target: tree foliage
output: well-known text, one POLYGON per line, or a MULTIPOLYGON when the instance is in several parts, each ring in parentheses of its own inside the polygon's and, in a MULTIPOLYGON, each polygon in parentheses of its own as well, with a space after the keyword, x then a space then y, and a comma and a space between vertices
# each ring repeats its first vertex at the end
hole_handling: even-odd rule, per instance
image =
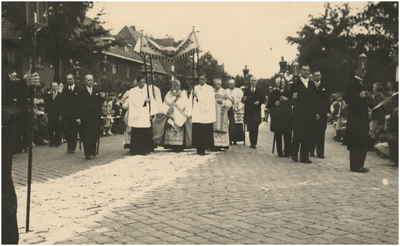
POLYGON ((332 91, 338 91, 343 90, 346 82, 354 76, 354 71, 357 67, 358 63, 359 55, 363 53, 367 55, 368 60, 367 75, 366 80, 370 82, 385 82, 395 80, 395 71, 397 60, 398 26, 397 2, 381 2, 376 4, 372 3, 368 4, 365 10, 354 15, 349 14, 351 9, 348 4, 344 4, 333 7, 331 7, 329 3, 325 4, 325 13, 319 17, 310 16, 310 21, 298 32, 296 37, 287 37, 287 41, 291 44, 298 44, 299 55, 298 60, 299 63, 308 63, 312 70, 319 69, 323 75, 323 79, 329 83, 332 91))
MULTIPOLYGON (((101 43, 99 37, 109 35, 109 31, 102 28, 100 18, 104 13, 102 12, 98 13, 96 18, 92 19, 86 18, 86 12, 93 7, 93 2, 48 2, 48 25, 37 32, 38 54, 42 57, 45 64, 52 65, 55 70, 54 82, 61 80, 58 76, 60 67, 59 68, 60 61, 67 62, 71 59, 79 61, 84 64, 91 64, 94 52, 100 52, 107 49, 111 46, 124 43, 119 39, 110 43, 101 43)), ((4 2, 2 5, 2 13, 3 17, 13 21, 21 34, 21 46, 24 47, 23 53, 29 56, 31 52, 32 40, 32 32, 26 25, 25 2, 4 2)))
POLYGON ((223 66, 218 64, 218 60, 214 58, 210 52, 208 51, 200 57, 199 62, 199 67, 201 72, 206 74, 207 76, 207 83, 212 84, 212 80, 216 78, 220 78, 224 82, 225 82, 231 77, 224 71, 223 66))

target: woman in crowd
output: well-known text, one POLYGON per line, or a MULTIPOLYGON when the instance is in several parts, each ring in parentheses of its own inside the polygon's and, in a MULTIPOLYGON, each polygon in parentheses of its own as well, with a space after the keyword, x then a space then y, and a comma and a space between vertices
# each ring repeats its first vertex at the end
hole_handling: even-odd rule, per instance
POLYGON ((384 116, 383 107, 379 107, 375 109, 374 108, 380 103, 384 100, 383 89, 381 82, 377 82, 373 84, 372 99, 372 109, 370 112, 370 129, 369 133, 371 141, 371 150, 375 144, 379 139, 380 134, 384 133, 383 132, 383 128, 385 120, 384 121, 384 116))

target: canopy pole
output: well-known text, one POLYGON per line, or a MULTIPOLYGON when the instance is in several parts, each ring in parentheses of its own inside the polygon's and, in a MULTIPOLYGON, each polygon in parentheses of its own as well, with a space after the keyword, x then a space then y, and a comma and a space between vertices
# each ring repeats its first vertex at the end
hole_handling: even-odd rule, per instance
POLYGON ((152 90, 153 98, 155 99, 154 85, 153 76, 153 70, 152 61, 152 57, 153 56, 149 55, 150 59, 150 70, 151 78, 152 86, 152 90))
MULTIPOLYGON (((147 67, 146 56, 147 55, 143 54, 143 57, 145 69, 145 76, 146 80, 147 94, 147 98, 151 98, 149 96, 149 90, 147 76, 147 67)), ((151 115, 151 106, 149 101, 149 112, 151 115)))

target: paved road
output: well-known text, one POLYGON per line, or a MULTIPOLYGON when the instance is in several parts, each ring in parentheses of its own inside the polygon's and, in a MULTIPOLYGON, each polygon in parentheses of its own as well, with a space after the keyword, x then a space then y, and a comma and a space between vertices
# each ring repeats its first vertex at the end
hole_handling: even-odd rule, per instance
POLYGON ((35 160, 33 174, 31 213, 31 231, 25 234, 26 168, 27 155, 19 154, 14 157, 14 175, 19 201, 18 215, 20 230, 20 243, 27 244, 398 244, 398 169, 391 166, 387 159, 382 159, 373 152, 368 153, 366 166, 370 168, 370 173, 354 173, 349 171, 348 154, 346 147, 332 140, 333 132, 332 126, 328 126, 326 145, 326 159, 314 159, 312 164, 293 163, 289 158, 280 158, 272 154, 272 135, 266 122, 260 126, 260 137, 257 151, 239 144, 224 152, 215 152, 203 157, 195 155, 193 149, 178 154, 165 151, 159 148, 149 156, 130 157, 122 148, 122 135, 102 138, 101 155, 94 160, 86 161, 79 151, 74 155, 65 154, 65 144, 57 149, 44 146, 34 147, 35 160))

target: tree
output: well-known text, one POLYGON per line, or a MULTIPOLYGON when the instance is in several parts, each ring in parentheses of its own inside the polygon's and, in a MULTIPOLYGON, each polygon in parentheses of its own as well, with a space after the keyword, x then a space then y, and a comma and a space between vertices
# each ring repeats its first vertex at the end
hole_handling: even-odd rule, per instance
MULTIPOLYGON (((67 62, 71 59, 81 61, 81 63, 91 64, 94 52, 100 52, 114 45, 123 44, 121 38, 109 43, 101 43, 99 37, 109 35, 109 31, 102 28, 100 18, 104 13, 102 12, 98 13, 96 18, 90 19, 86 17, 86 12, 93 7, 93 2, 48 2, 48 26, 43 28, 37 33, 38 39, 38 54, 42 57, 45 64, 51 64, 55 70, 54 77, 54 81, 60 82, 59 73, 60 75, 60 61, 67 62)), ((32 38, 32 33, 26 25, 25 6, 26 2, 4 2, 2 5, 2 11, 3 17, 13 21, 21 32, 21 43, 24 48, 23 52, 28 56, 31 54, 32 38)))
POLYGON ((390 57, 391 50, 387 47, 393 47, 393 43, 397 44, 397 35, 394 30, 398 27, 397 20, 397 3, 381 3, 375 4, 369 3, 366 9, 355 15, 350 15, 350 8, 347 3, 332 8, 328 2, 325 6, 325 13, 317 18, 310 16, 310 22, 303 27, 301 31, 297 32, 298 37, 287 37, 287 41, 292 44, 298 44, 299 55, 298 60, 300 64, 304 62, 309 64, 312 70, 317 69, 321 70, 324 80, 328 82, 332 91, 342 91, 346 82, 354 76, 354 71, 357 67, 359 54, 365 53, 368 58, 368 67, 366 80, 370 82, 394 80, 395 72, 395 66, 393 61, 390 57), (388 21, 380 17, 381 15, 391 19, 391 24, 385 23, 388 21), (361 28, 364 29, 361 31, 355 31, 361 28), (378 27, 378 31, 374 30, 378 27))
POLYGON ((218 60, 214 59, 211 53, 209 51, 199 58, 199 65, 198 63, 201 72, 205 73, 207 76, 207 83, 212 84, 212 79, 219 78, 221 78, 223 82, 226 82, 230 76, 224 71, 222 66, 218 64, 218 60))

